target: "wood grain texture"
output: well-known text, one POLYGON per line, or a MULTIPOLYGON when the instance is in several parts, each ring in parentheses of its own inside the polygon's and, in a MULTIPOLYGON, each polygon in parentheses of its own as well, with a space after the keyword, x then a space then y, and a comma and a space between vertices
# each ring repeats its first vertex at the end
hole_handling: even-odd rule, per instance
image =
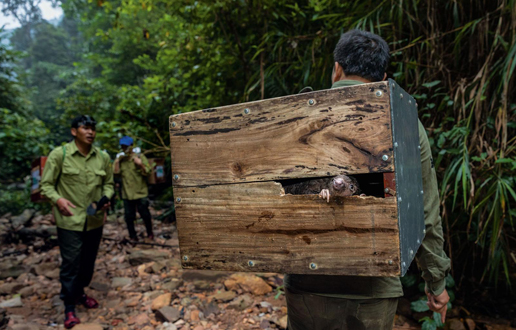
POLYGON ((387 83, 380 82, 289 96, 216 108, 170 116, 170 129, 172 164, 172 172, 180 178, 173 181, 174 187, 232 183, 266 181, 293 178, 304 178, 377 172, 393 172, 390 104, 387 83), (382 160, 383 155, 389 156, 387 161, 382 160), (315 100, 311 106, 308 100, 315 100), (378 97, 376 91, 382 91, 378 97), (249 108, 249 114, 244 113, 249 108))
POLYGON ((353 275, 370 276, 396 276, 400 274, 399 255, 399 233, 397 221, 397 206, 394 198, 354 197, 333 197, 329 203, 315 195, 284 195, 281 185, 274 182, 261 182, 198 187, 174 188, 174 195, 181 198, 181 202, 176 204, 177 223, 183 267, 188 268, 236 271, 353 275), (310 269, 310 262, 318 265, 315 270, 310 269))

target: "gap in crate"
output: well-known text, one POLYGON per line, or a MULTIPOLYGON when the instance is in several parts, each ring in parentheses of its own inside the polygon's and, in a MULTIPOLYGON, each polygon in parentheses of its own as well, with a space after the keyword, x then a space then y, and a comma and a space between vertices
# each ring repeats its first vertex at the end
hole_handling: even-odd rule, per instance
MULTIPOLYGON (((385 196, 384 190, 383 179, 383 173, 366 173, 368 174, 363 174, 349 175, 354 177, 358 181, 361 192, 367 196, 372 196, 382 198, 385 196)), ((324 177, 304 178, 296 179, 274 180, 281 184, 283 188, 285 188, 291 185, 312 180, 316 179, 327 178, 331 178, 335 176, 326 176, 324 177)))

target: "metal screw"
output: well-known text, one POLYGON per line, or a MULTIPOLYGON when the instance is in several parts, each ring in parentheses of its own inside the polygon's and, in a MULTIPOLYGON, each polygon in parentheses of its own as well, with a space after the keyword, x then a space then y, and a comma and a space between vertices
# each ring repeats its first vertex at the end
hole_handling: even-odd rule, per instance
POLYGON ((402 262, 402 268, 405 268, 406 264, 405 262, 402 262))
POLYGON ((310 263, 310 269, 315 270, 317 268, 317 264, 315 263, 310 263))
POLYGON ((173 122, 171 123, 172 127, 176 127, 177 123, 176 125, 176 122, 173 122))
POLYGON ((388 263, 389 265, 393 265, 393 261, 391 260, 389 260, 388 263))
POLYGON ((420 244, 421 243, 420 239, 417 239, 417 244, 420 244))
POLYGON ((175 181, 179 180, 179 175, 177 174, 174 175, 174 180, 177 180, 175 181))
POLYGON ((396 141, 394 144, 394 147, 398 147, 398 143, 396 141))
POLYGON ((383 161, 387 161, 389 159, 388 155, 383 155, 382 158, 383 161))
POLYGON ((313 99, 309 99, 308 104, 310 105, 314 105, 315 104, 315 100, 313 99))
POLYGON ((423 234, 426 235, 426 229, 423 229, 423 234))
POLYGON ((421 148, 421 146, 419 144, 418 147, 419 151, 421 148))
POLYGON ((411 249, 409 252, 409 253, 411 257, 414 253, 415 252, 411 249))
POLYGON ((182 199, 179 197, 177 197, 176 200, 177 203, 180 203, 182 199))
POLYGON ((423 196, 424 192, 422 189, 420 192, 423 196))
POLYGON ((401 202, 402 200, 401 196, 398 197, 398 202, 401 202))
POLYGON ((412 104, 412 101, 410 100, 407 102, 410 104, 412 104))
POLYGON ((385 188, 384 191, 385 193, 389 193, 389 188, 385 188))
POLYGON ((393 90, 396 86, 395 83, 393 83, 392 86, 393 90))
POLYGON ((253 261, 251 259, 249 262, 248 260, 248 265, 252 267, 255 265, 253 261))
POLYGON ((247 107, 244 111, 245 114, 249 114, 250 113, 250 109, 248 108, 247 107))
POLYGON ((382 91, 378 90, 377 90, 375 94, 377 97, 382 97, 383 93, 382 91))
POLYGON ((185 261, 188 261, 188 256, 184 255, 186 256, 183 256, 183 260, 185 261))
POLYGON ((403 99, 403 97, 404 97, 402 93, 400 93, 400 98, 403 99))

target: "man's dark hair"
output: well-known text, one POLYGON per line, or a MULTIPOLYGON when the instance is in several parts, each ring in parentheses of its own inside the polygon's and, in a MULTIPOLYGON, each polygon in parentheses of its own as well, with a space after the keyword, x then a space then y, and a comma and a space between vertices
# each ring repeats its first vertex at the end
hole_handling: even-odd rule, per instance
POLYGON ((347 32, 342 35, 334 51, 334 60, 339 63, 346 75, 355 75, 373 81, 382 81, 388 65, 390 56, 388 44, 378 35, 365 31, 355 29, 347 32))
POLYGON ((73 120, 71 124, 71 128, 78 128, 81 126, 90 126, 94 128, 95 128, 96 124, 96 122, 94 118, 88 115, 80 115, 76 117, 73 120))

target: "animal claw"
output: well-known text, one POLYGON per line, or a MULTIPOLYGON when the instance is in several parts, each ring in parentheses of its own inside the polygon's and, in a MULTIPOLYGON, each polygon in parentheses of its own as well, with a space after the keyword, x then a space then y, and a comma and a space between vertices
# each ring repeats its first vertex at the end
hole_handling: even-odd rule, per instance
POLYGON ((322 199, 327 199, 327 203, 329 203, 330 197, 330 193, 328 189, 322 189, 319 195, 322 199))

